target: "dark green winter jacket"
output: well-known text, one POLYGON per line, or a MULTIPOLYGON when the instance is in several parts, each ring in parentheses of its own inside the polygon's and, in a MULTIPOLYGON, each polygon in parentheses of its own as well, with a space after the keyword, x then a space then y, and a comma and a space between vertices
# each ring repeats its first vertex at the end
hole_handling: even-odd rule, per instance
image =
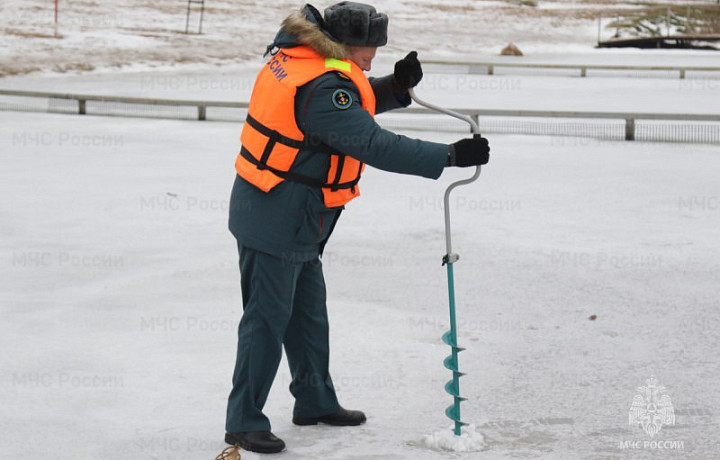
MULTIPOLYGON (((341 152, 351 152, 354 158, 373 167, 387 171, 438 179, 447 163, 448 145, 418 140, 395 134, 380 127, 366 110, 361 107, 359 92, 353 83, 334 72, 329 72, 299 88, 295 98, 295 113, 298 126, 305 135, 317 139, 341 152), (332 103, 333 95, 340 88, 350 93, 353 102, 350 108, 339 109, 332 103)), ((321 189, 285 180, 266 194, 237 175, 231 194, 229 228, 240 245, 271 254, 293 263, 317 258, 339 216, 341 208, 328 208, 324 205, 321 189)), ((376 114, 411 104, 407 93, 397 93, 393 87, 393 75, 385 77, 370 79, 377 100, 376 114)), ((329 159, 327 154, 300 150, 294 166, 294 172, 321 180, 327 172, 329 159)), ((281 30, 274 43, 287 47, 299 45, 298 39, 281 30)))

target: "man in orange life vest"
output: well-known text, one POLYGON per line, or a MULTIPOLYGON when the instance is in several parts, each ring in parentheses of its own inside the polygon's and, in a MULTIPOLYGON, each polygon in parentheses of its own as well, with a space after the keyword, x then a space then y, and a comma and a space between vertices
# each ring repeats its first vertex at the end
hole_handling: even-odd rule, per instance
POLYGON ((407 138, 380 128, 372 118, 377 113, 409 105, 411 101, 407 91, 422 79, 422 70, 415 51, 396 63, 393 75, 368 80, 362 71, 369 71, 377 48, 386 44, 388 18, 369 5, 343 1, 326 9, 323 16, 310 4, 287 17, 267 52, 272 55, 257 77, 241 139, 242 146, 236 162, 237 174, 230 201, 230 228, 238 243, 244 312, 239 327, 237 357, 227 411, 225 442, 238 445, 247 450, 266 453, 283 451, 285 443, 271 433, 270 422, 262 411, 278 367, 284 346, 292 377, 290 388, 295 400, 292 422, 298 425, 327 424, 337 426, 361 425, 367 419, 362 412, 343 409, 338 402, 328 368, 329 352, 326 295, 320 255, 345 204, 359 195, 358 183, 365 163, 383 170, 437 179, 446 166, 470 166, 488 163, 489 145, 485 138, 464 139, 449 145, 407 138))

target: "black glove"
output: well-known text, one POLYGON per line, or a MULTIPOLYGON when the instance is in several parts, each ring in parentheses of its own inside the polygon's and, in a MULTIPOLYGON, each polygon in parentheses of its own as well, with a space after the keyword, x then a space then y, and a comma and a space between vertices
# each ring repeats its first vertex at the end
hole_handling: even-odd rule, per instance
POLYGON ((453 144, 449 144, 448 166, 452 166, 465 167, 481 165, 488 163, 490 149, 488 141, 479 134, 475 134, 472 138, 463 139, 453 144))
POLYGON ((417 51, 412 51, 403 59, 396 62, 394 68, 394 83, 397 90, 405 92, 409 89, 415 87, 421 80, 423 76, 421 65, 417 58, 417 51))

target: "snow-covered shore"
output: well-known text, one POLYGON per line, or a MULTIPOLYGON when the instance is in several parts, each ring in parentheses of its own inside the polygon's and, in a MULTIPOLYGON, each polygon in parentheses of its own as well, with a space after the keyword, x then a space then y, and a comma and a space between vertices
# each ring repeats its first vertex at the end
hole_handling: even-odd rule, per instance
MULTIPOLYGON (((284 17, 292 10, 301 6, 302 2, 284 0, 271 2, 214 0, 206 5, 202 35, 185 35, 186 3, 173 0, 102 2, 79 0, 59 2, 58 36, 55 37, 53 2, 41 0, 4 0, 0 5, 0 76, 49 72, 77 74, 95 70, 148 69, 162 67, 191 68, 200 64, 207 66, 246 63, 258 60, 284 17)), ((530 57, 545 54, 560 55, 592 51, 597 41, 597 17, 644 6, 630 2, 600 0, 596 2, 565 0, 542 0, 537 7, 521 6, 520 2, 498 1, 431 1, 378 0, 373 4, 390 16, 390 35, 386 53, 396 55, 415 48, 423 54, 449 58, 497 56, 502 48, 512 41, 530 57)), ((196 25, 200 14, 195 11, 191 18, 196 25)), ((321 9, 333 2, 315 2, 321 9)))

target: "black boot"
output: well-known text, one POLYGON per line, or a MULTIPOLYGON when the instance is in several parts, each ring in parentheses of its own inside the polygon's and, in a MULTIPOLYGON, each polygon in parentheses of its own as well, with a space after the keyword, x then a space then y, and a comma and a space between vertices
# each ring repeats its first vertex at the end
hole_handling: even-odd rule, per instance
POLYGON ((341 409, 337 412, 319 417, 307 418, 300 418, 294 417, 292 421, 297 425, 317 425, 318 423, 322 423, 335 426, 356 426, 365 423, 366 417, 364 413, 360 411, 341 409))
POLYGON ((225 442, 229 444, 238 445, 243 449, 248 451, 260 453, 277 453, 285 450, 285 443, 270 432, 265 432, 226 433, 225 442))

